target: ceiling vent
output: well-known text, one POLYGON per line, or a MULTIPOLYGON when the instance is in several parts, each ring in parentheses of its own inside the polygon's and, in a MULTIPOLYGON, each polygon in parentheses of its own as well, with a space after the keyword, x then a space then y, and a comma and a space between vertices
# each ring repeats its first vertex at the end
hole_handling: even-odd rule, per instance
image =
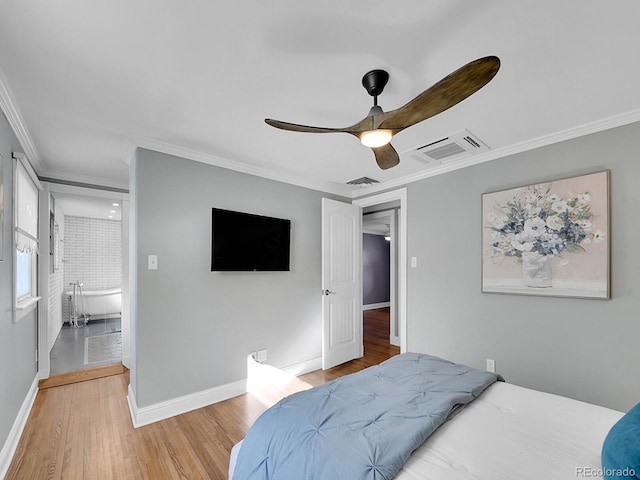
POLYGON ((451 160, 458 159, 485 152, 491 150, 488 146, 474 135, 467 130, 463 130, 452 135, 429 143, 411 150, 407 152, 410 157, 421 162, 431 164, 442 164, 451 160))
POLYGON ((347 182, 348 185, 369 185, 378 183, 380 182, 376 180, 365 176, 347 182))

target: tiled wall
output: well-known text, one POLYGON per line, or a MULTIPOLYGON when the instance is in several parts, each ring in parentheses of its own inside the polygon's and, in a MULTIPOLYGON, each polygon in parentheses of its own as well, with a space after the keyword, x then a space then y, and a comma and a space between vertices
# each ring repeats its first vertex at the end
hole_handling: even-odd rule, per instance
MULTIPOLYGON (((81 281, 84 290, 100 290, 121 287, 122 277, 121 267, 122 249, 122 227, 120 221, 107 220, 83 217, 65 216, 64 227, 64 291, 70 291, 69 282, 81 281)), ((69 321, 68 301, 63 301, 63 321, 69 321)))
POLYGON ((59 271, 49 275, 49 326, 48 330, 49 340, 49 352, 51 349, 59 333, 63 323, 63 308, 62 304, 63 300, 64 285, 63 280, 63 271, 59 271))
MULTIPOLYGON (((49 342, 48 346, 50 351, 59 333, 63 323, 63 299, 62 297, 64 289, 64 263, 59 262, 57 271, 49 274, 49 296, 48 300, 49 308, 48 330, 49 342)), ((60 239, 64 238, 64 214, 60 208, 56 208, 55 213, 55 221, 58 226, 58 233, 60 239)), ((46 248, 48 254, 49 245, 47 243, 46 248)), ((59 243, 60 249, 64 243, 59 243)), ((60 259, 62 256, 62 251, 60 251, 60 259)))

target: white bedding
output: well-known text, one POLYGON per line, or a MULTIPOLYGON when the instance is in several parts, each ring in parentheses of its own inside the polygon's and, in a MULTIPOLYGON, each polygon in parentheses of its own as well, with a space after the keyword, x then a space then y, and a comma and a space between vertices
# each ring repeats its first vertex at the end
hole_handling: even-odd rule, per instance
MULTIPOLYGON (((532 479, 559 480, 581 478, 599 479, 601 447, 608 431, 624 413, 606 408, 497 381, 475 400, 443 425, 419 448, 411 456, 394 480, 525 480, 532 479)), ((230 461, 230 479, 240 446, 240 442, 233 449, 230 461)))
POLYGON ((603 442, 609 430, 624 413, 602 407, 501 382, 497 382, 453 418, 441 426, 420 448, 415 450, 395 480, 502 480, 602 478, 597 472, 601 467, 600 455, 603 442))

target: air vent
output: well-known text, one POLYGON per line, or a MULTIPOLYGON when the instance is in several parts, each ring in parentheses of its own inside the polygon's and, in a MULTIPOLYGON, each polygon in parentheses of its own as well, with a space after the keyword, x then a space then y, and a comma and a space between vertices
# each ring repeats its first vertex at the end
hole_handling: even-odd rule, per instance
POLYGON ((452 142, 453 143, 446 143, 442 146, 437 147, 427 151, 428 153, 422 152, 420 153, 424 153, 436 160, 441 160, 445 158, 453 156, 466 152, 466 150, 456 143, 452 142))
POLYGON ((366 177, 357 178, 346 183, 349 185, 367 185, 379 183, 380 182, 376 180, 365 176, 366 177))
POLYGON ((415 159, 424 163, 436 165, 444 163, 451 160, 458 159, 485 152, 490 150, 488 146, 474 135, 467 130, 463 130, 444 138, 428 143, 407 152, 411 158, 415 159))

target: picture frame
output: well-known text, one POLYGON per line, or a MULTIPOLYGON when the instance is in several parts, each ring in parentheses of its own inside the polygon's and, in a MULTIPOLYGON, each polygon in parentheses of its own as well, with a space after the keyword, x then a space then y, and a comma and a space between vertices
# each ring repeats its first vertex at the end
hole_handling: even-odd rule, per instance
POLYGON ((482 194, 482 292, 545 296, 602 299, 611 299, 610 282, 610 172, 608 170, 482 194))

